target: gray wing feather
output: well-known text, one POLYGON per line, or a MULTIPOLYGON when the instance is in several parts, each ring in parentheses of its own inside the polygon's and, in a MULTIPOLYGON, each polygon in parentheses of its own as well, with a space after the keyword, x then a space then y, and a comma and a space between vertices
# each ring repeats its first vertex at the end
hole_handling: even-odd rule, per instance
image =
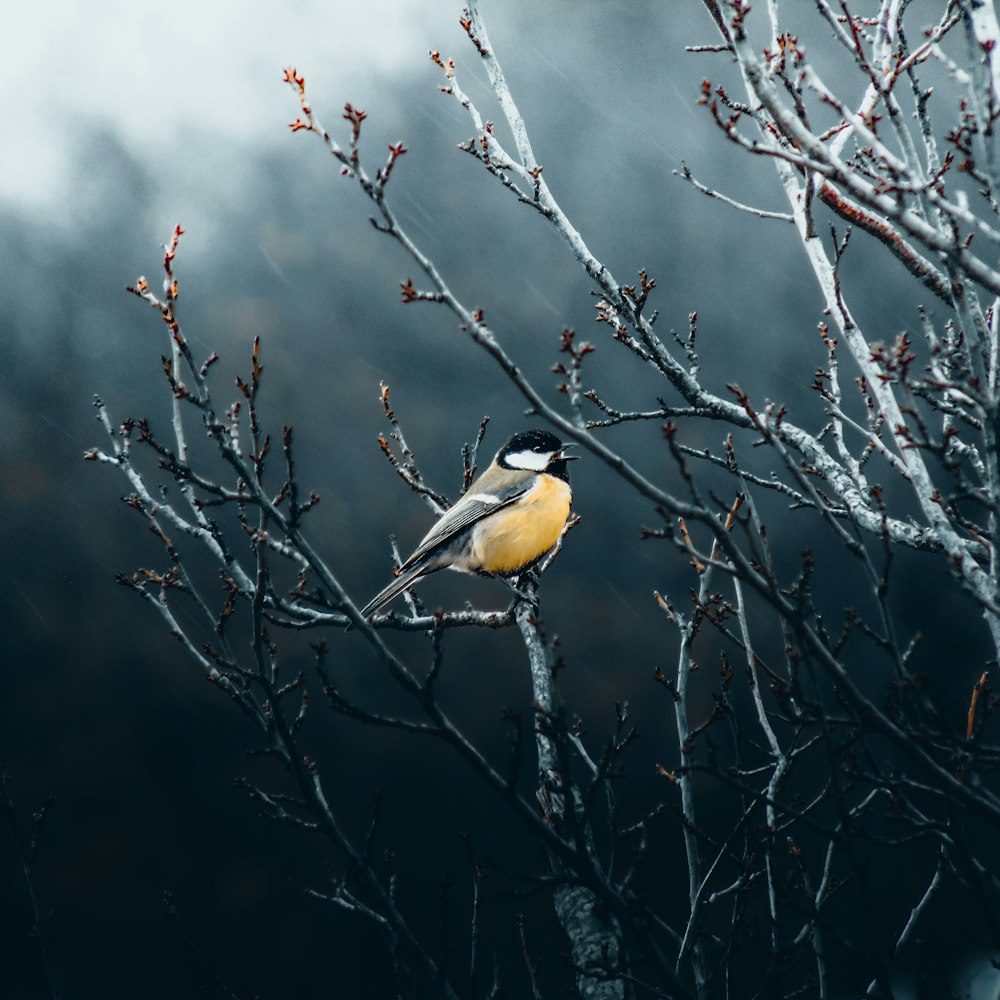
POLYGON ((481 489, 481 480, 477 480, 460 500, 437 521, 413 553, 401 566, 399 575, 361 610, 361 616, 367 617, 380 610, 424 575, 448 565, 447 561, 428 559, 437 550, 442 549, 478 522, 518 500, 532 485, 535 476, 526 476, 520 472, 513 472, 499 481, 498 488, 487 492, 481 489))
POLYGON ((424 573, 429 571, 427 566, 403 572, 369 602, 360 612, 362 618, 367 618, 388 604, 397 596, 406 590, 421 577, 424 573))
POLYGON ((535 477, 518 477, 518 481, 490 494, 495 499, 491 502, 480 498, 486 495, 476 491, 475 483, 464 496, 437 521, 410 557, 403 564, 402 570, 410 568, 436 549, 444 546, 482 519, 513 503, 527 491, 535 477))

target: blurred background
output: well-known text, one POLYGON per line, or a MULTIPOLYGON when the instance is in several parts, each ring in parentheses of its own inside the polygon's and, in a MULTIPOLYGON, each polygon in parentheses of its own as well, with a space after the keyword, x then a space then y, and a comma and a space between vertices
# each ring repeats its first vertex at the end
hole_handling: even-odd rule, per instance
MULTIPOLYGON (((289 134, 298 103, 281 78, 285 65, 299 68, 320 121, 345 137, 344 101, 367 111, 360 149, 370 173, 383 161, 388 142, 407 145, 388 190, 396 214, 462 300, 480 307, 507 349, 554 400, 560 332, 568 325, 599 346, 587 362, 611 404, 650 409, 664 387, 618 353, 605 326, 595 326, 590 283, 554 233, 457 147, 473 130, 426 53, 455 57, 462 85, 488 120, 502 118, 458 20, 458 4, 387 0, 368 14, 362 4, 177 0, 164 9, 103 0, 87 5, 20 5, 11 14, 0 69, 0 327, 5 348, 0 378, 0 569, 4 593, 0 680, 0 755, 22 818, 55 795, 39 857, 38 890, 52 913, 61 972, 73 998, 192 996, 210 978, 182 942, 187 932, 238 994, 310 998, 363 989, 344 953, 365 954, 371 938, 299 890, 323 882, 323 848, 264 822, 232 780, 261 767, 245 756, 255 737, 134 594, 114 585, 115 574, 158 563, 158 543, 120 499, 129 487, 112 468, 81 461, 85 449, 105 444, 91 400, 100 393, 114 420, 145 416, 165 432, 170 408, 158 357, 167 349, 159 317, 123 289, 142 273, 158 288, 163 244, 181 224, 179 316, 196 356, 222 355, 214 377, 218 399, 235 398, 233 376, 248 369, 253 337, 260 336, 265 374, 261 411, 272 433, 295 426, 300 484, 323 498, 310 517, 310 537, 360 604, 390 578, 389 532, 409 548, 430 525, 430 511, 396 477, 376 445, 386 425, 377 396, 383 380, 427 479, 454 498, 461 484, 461 447, 489 414, 488 454, 526 422, 519 398, 441 307, 401 304, 398 284, 417 273, 398 247, 369 227, 369 205, 312 136, 289 134), (183 928, 163 908, 163 891, 172 891, 183 928)), ((649 270, 662 326, 683 330, 696 309, 706 385, 737 381, 757 399, 780 399, 807 425, 812 371, 826 359, 816 332, 822 305, 798 245, 780 224, 753 219, 703 197, 672 174, 685 160, 702 181, 763 208, 783 209, 772 167, 728 146, 698 102, 701 79, 732 80, 725 57, 685 54, 684 46, 717 40, 700 3, 515 2, 485 3, 483 13, 551 190, 596 255, 625 283, 649 270)), ((684 602, 693 577, 673 548, 638 540, 656 515, 588 460, 572 467, 580 524, 543 584, 545 623, 562 638, 566 700, 600 738, 613 723, 612 704, 629 698, 644 706, 637 801, 659 793, 649 762, 677 755, 652 670, 673 663, 676 637, 651 600, 654 588, 684 602)), ((417 872, 403 890, 414 899, 435 897, 446 871, 466 899, 470 877, 457 832, 474 829, 484 850, 531 853, 492 821, 463 768, 441 751, 344 725, 316 702, 307 736, 343 801, 356 803, 347 825, 363 829, 376 787, 386 794, 386 842, 417 872)), ((451 639, 441 697, 491 754, 506 752, 501 706, 528 711, 531 687, 513 634, 451 639)), ((918 623, 932 607, 963 627, 929 639, 924 656, 957 674, 956 712, 983 666, 983 635, 936 565, 914 558, 896 593, 905 623, 918 623)), ((855 313, 873 340, 916 326, 920 290, 857 239, 845 266, 855 313)), ((47 995, 15 855, 0 841, 0 996, 33 998, 47 995)), ((427 582, 422 594, 431 605, 507 606, 503 587, 458 577, 427 582)), ((608 437, 654 475, 670 475, 657 425, 608 437)), ((335 638, 340 673, 357 692, 387 684, 353 639, 335 638)), ((794 563, 814 522, 787 515, 781 522, 785 556, 794 563)), ((721 428, 683 426, 686 444, 718 446, 721 428)), ((288 676, 310 664, 304 642, 282 647, 288 676)), ((826 572, 849 585, 850 572, 831 548, 826 572)), ((685 875, 665 864, 656 886, 667 892, 685 875)), ((494 934, 510 934, 503 902, 496 903, 494 934)), ((401 653, 425 658, 423 645, 400 641, 401 653)), ((666 857, 680 844, 677 830, 664 832, 666 857)), ((960 975, 958 952, 941 976, 960 975)))

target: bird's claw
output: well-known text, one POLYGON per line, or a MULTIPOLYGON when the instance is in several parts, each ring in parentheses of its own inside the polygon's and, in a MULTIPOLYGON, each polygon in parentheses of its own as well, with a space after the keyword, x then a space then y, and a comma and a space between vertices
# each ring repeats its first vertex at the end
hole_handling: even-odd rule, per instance
POLYGON ((538 576, 533 571, 528 571, 511 580, 506 581, 514 596, 509 610, 509 614, 515 612, 519 603, 527 603, 536 613, 539 607, 538 576))

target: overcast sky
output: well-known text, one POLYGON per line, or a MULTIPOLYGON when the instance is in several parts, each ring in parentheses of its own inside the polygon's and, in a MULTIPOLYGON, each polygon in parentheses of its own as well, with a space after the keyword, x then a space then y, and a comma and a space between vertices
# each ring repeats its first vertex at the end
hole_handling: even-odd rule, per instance
POLYGON ((282 66, 296 64, 314 85, 339 91, 367 76, 394 75, 426 58, 428 49, 460 41, 454 5, 391 0, 379 4, 377 18, 368 4, 303 0, 294 4, 245 3, 240 0, 179 0, 163 5, 143 5, 125 0, 100 0, 85 4, 20 3, 5 14, 5 42, 0 63, 0 127, 4 151, 0 156, 0 201, 58 211, 61 200, 72 195, 70 151, 76 127, 101 122, 121 136, 131 151, 144 155, 162 153, 183 131, 198 127, 228 137, 267 143, 287 138, 279 124, 294 118, 294 103, 280 81, 282 66))

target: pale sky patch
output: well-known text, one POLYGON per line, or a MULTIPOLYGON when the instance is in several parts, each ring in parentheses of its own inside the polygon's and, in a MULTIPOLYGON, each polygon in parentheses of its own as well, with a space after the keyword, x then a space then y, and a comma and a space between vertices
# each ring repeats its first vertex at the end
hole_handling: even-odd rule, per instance
POLYGON ((28 1, 7 10, 0 56, 0 201, 26 208, 52 208, 72 190, 71 146, 78 129, 98 122, 119 136, 129 150, 142 158, 161 156, 181 135, 193 130, 217 133, 221 141, 281 142, 285 137, 280 125, 296 116, 295 100, 281 81, 282 67, 295 64, 306 76, 312 92, 351 96, 379 75, 403 76, 434 47, 460 43, 454 7, 411 0, 391 0, 378 6, 376 17, 368 4, 306 0, 281 4, 227 0, 175 0, 167 5, 143 5, 121 0, 51 4, 28 1))

